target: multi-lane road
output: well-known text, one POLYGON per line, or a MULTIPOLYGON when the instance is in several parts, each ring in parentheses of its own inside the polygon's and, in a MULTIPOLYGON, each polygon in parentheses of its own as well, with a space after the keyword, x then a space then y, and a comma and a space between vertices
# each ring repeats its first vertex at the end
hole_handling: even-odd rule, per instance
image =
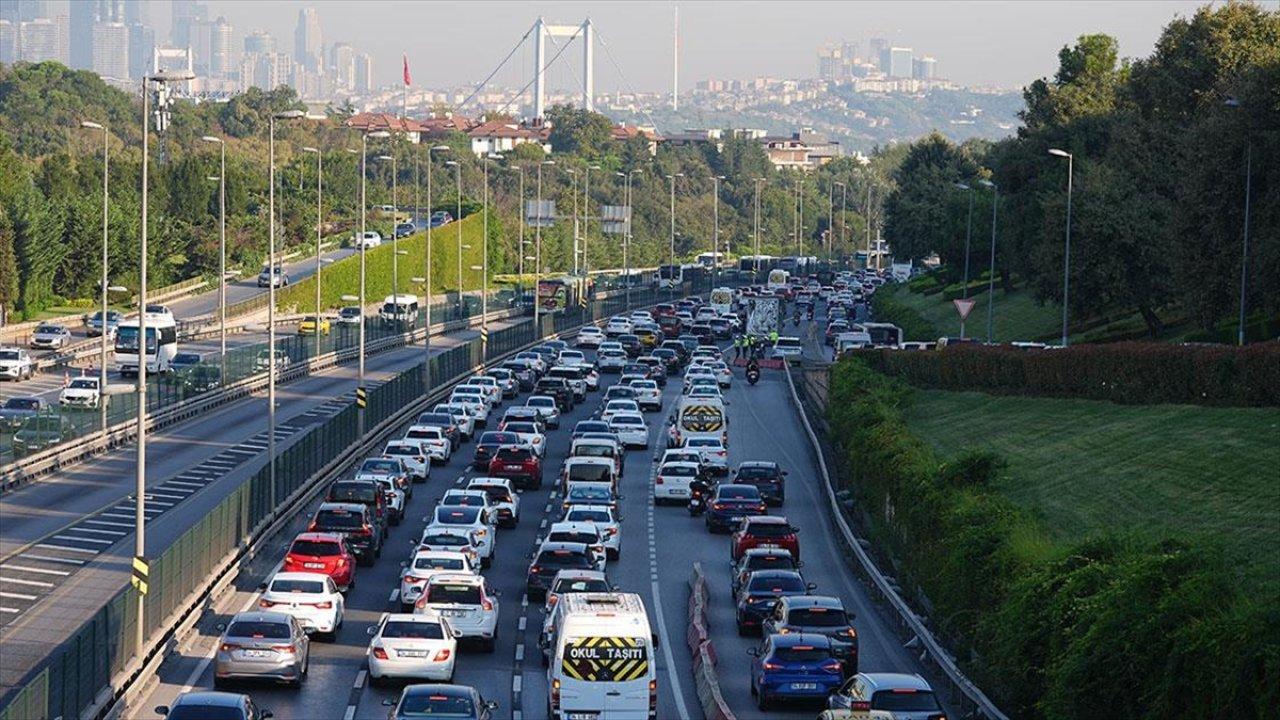
MULTIPOLYGON (((681 392, 677 377, 665 390, 663 412, 648 413, 650 448, 631 451, 621 483, 622 547, 620 559, 609 563, 608 572, 615 586, 642 596, 660 641, 658 652, 659 718, 698 718, 702 713, 694 687, 690 652, 686 644, 688 584, 693 562, 701 562, 710 583, 710 633, 720 658, 719 674, 725 697, 740 718, 759 717, 748 689, 749 650, 759 640, 737 636, 729 592, 728 537, 708 534, 702 522, 676 506, 652 506, 653 461, 665 446, 665 421, 681 392)), ((754 459, 773 459, 790 471, 787 505, 777 511, 801 528, 805 577, 821 593, 839 596, 857 617, 863 671, 917 672, 920 668, 847 568, 828 517, 818 474, 781 373, 768 370, 758 386, 747 386, 740 373, 728 392, 731 465, 754 459)), ((310 676, 302 689, 246 684, 255 701, 284 718, 385 718, 382 701, 396 698, 399 688, 371 688, 365 670, 366 630, 383 612, 397 611, 400 565, 423 527, 423 518, 447 489, 462 485, 477 473, 469 467, 470 447, 466 445, 448 464, 434 468, 429 482, 417 486, 403 525, 392 528, 386 551, 374 567, 360 569, 358 585, 347 596, 345 624, 333 643, 313 642, 310 676)), ((497 717, 538 718, 546 715, 547 685, 536 639, 542 621, 541 602, 526 602, 524 591, 528 560, 546 526, 557 518, 557 500, 550 482, 542 490, 521 493, 522 521, 515 529, 499 530, 496 561, 484 574, 500 592, 499 638, 493 654, 466 647, 458 661, 455 682, 472 685, 500 705, 497 717)), ((235 593, 200 623, 198 642, 161 666, 158 686, 136 706, 139 713, 170 702, 182 691, 213 687, 211 661, 218 635, 215 626, 233 612, 255 606, 257 583, 266 579, 281 560, 293 532, 288 532, 240 576, 235 593)), ((568 452, 571 427, 598 410, 598 392, 567 414, 559 430, 549 431, 546 477, 555 477, 568 452)), ((769 713, 770 717, 813 717, 813 707, 789 707, 769 713)), ((315 503, 296 518, 290 531, 302 529, 315 503)), ((603 386, 618 379, 605 374, 603 386)))

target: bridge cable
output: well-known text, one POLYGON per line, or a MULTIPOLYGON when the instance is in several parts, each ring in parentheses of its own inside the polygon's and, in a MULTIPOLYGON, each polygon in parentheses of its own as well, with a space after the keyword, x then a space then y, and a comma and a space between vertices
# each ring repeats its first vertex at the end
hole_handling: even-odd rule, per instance
POLYGON ((505 65, 529 37, 533 30, 532 26, 520 39, 511 50, 487 77, 479 83, 473 92, 463 101, 456 106, 460 109, 464 107, 481 92, 488 83, 505 65))

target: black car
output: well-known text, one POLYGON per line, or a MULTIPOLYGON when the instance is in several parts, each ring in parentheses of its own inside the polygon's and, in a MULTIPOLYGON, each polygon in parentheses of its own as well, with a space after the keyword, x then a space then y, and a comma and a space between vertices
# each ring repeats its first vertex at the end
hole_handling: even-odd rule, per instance
POLYGON ((221 372, 219 366, 207 364, 199 364, 188 368, 184 371, 179 373, 183 387, 188 394, 197 394, 217 389, 221 384, 221 372))
POLYGON ((337 481, 330 486, 326 494, 325 502, 348 503, 359 503, 368 507, 372 516, 379 527, 381 536, 385 537, 388 532, 387 527, 391 520, 391 511, 379 483, 372 480, 359 480, 352 479, 337 481))
POLYGON ((75 425, 70 418, 63 415, 47 412, 42 412, 24 420, 12 438, 12 450, 16 457, 29 455, 74 439, 79 435, 75 425))
POLYGON ((515 432, 495 431, 486 431, 480 436, 475 446, 472 464, 475 469, 487 471, 490 462, 500 447, 520 444, 520 437, 515 432))
POLYGON ((567 381, 561 378, 544 377, 537 382, 534 389, 534 394, 553 396, 560 411, 565 412, 572 410, 575 403, 575 396, 572 388, 567 381))
POLYGON ((763 621, 762 635, 777 633, 813 633, 826 636, 831 642, 833 654, 841 661, 846 677, 858 671, 858 634, 853 626, 854 614, 846 611, 841 600, 837 597, 814 595, 788 597, 775 605, 774 611, 763 621))
POLYGON ((698 341, 700 346, 703 345, 712 344, 714 340, 714 331, 709 323, 698 323, 691 327, 690 332, 698 341))
POLYGON ((308 528, 308 532, 331 532, 343 534, 352 550, 362 564, 372 565, 381 552, 383 535, 378 530, 377 522, 366 505, 356 502, 326 502, 321 504, 308 528))
POLYGON ((730 532, 742 518, 767 514, 766 504, 755 486, 739 484, 721 484, 716 487, 713 494, 709 499, 707 509, 704 516, 708 532, 730 532))
POLYGON ((567 542, 544 542, 530 564, 527 575, 526 592, 531 600, 543 600, 550 585, 558 572, 562 570, 597 570, 595 555, 589 546, 583 543, 567 542))
POLYGON ((767 504, 774 506, 781 506, 785 500, 785 477, 788 473, 780 468, 776 462, 770 461, 748 461, 740 464, 734 473, 732 482, 736 484, 751 485, 756 487, 767 504))
POLYGON ((678 337, 677 340, 683 344, 686 349, 686 353, 690 356, 701 344, 699 339, 696 335, 690 334, 686 334, 678 337))
MULTIPOLYGON (((681 357, 678 351, 669 347, 661 347, 652 351, 651 355, 664 363, 667 375, 675 374, 682 365, 681 357)), ((683 344, 679 345, 683 350, 683 344)))
POLYGON ((640 338, 634 334, 621 334, 616 339, 622 346, 628 357, 633 358, 637 358, 642 352, 643 347, 640 338))
POLYGON ((803 566, 803 562, 796 560, 789 550, 783 548, 767 547, 754 547, 746 549, 736 562, 730 562, 731 570, 730 588, 732 597, 736 597, 739 590, 751 573, 761 570, 796 570, 803 566))
POLYGON ((432 427, 439 427, 443 429, 450 440, 452 450, 456 450, 461 443, 461 432, 453 416, 448 413, 441 413, 429 412, 420 414, 414 424, 432 427))
MULTIPOLYGON (((682 339, 665 340, 654 352, 655 356, 665 357, 665 353, 660 354, 659 350, 669 350, 675 353, 677 358, 676 368, 681 367, 689 361, 691 356, 692 350, 682 339)), ((694 346, 696 349, 696 338, 694 338, 695 343, 694 346)))
POLYGON ((523 392, 527 392, 533 389, 537 379, 537 375, 530 366, 522 361, 506 361, 501 367, 511 371, 518 382, 519 390, 523 392))
POLYGON ((667 384, 667 369, 666 365, 662 359, 650 355, 638 359, 638 363, 648 368, 648 378, 655 381, 660 388, 665 388, 667 384))
POLYGON ((805 582, 801 574, 794 570, 760 570, 750 574, 740 588, 735 600, 736 608, 736 624, 739 635, 759 634, 764 619, 771 613, 780 598, 785 597, 806 595, 816 586, 805 582))

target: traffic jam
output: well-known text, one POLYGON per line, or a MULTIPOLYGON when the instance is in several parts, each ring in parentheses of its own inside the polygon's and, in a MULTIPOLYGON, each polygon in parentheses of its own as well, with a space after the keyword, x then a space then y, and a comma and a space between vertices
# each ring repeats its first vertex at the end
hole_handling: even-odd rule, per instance
MULTIPOLYGON (((310 688, 312 672, 353 641, 343 625, 349 618, 364 631, 360 677, 379 692, 381 706, 374 715, 357 695, 345 716, 404 718, 546 717, 567 720, 651 720, 671 714, 659 706, 660 661, 671 656, 636 573, 618 571, 624 548, 624 494, 642 492, 633 480, 622 486, 628 463, 648 468, 644 502, 702 525, 707 543, 724 543, 736 635, 759 640, 748 651, 752 704, 760 712, 784 709, 812 716, 946 720, 928 684, 917 675, 860 672, 858 631, 840 596, 820 593, 804 574, 799 527, 787 520, 788 484, 807 482, 767 455, 730 463, 731 425, 726 395, 749 361, 733 352, 747 332, 749 301, 757 291, 717 288, 708 304, 691 297, 582 328, 570 341, 549 340, 463 381, 348 474, 331 485, 249 607, 218 624, 219 638, 206 679, 154 710, 167 718, 316 716, 281 687, 310 688), (518 615, 518 630, 536 629, 536 642, 516 647, 516 663, 537 654, 545 671, 545 688, 496 692, 491 683, 464 683, 470 670, 511 664, 491 659, 518 615), (533 543, 503 541, 536 526, 533 543), (242 714, 219 714, 214 708, 230 701, 242 714)), ((721 673, 748 665, 722 663, 721 673)))

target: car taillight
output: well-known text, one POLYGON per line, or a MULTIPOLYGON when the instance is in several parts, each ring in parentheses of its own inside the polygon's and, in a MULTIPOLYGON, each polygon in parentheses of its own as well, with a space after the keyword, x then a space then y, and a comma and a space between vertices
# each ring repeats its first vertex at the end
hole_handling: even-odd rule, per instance
POLYGON ((763 663, 763 670, 778 670, 782 669, 782 665, 776 663, 767 662, 763 663))
POLYGON ((821 669, 828 671, 832 671, 837 672, 842 670, 842 666, 839 660, 833 659, 829 659, 821 664, 821 669))
POLYGON ((297 650, 293 644, 288 644, 286 645, 281 645, 271 646, 271 649, 278 652, 287 653, 293 653, 297 650))
POLYGON ((649 680, 649 708, 651 714, 656 712, 657 700, 657 680, 649 680))
POLYGON ((220 651, 224 652, 228 652, 240 649, 242 647, 238 644, 232 643, 222 643, 220 647, 220 651))
POLYGON ((548 610, 553 609, 557 605, 559 597, 558 595, 552 595, 548 598, 547 605, 548 610))
POLYGON ((385 649, 381 647, 373 647, 373 654, 376 659, 384 660, 388 660, 388 655, 385 649))
POLYGON ((482 601, 481 605, 484 611, 492 611, 494 608, 492 601, 487 598, 482 601))
POLYGON ((332 609, 333 605, 332 601, 322 601, 324 602, 310 604, 314 607, 320 609, 332 609))
POLYGON ((849 627, 846 632, 847 636, 853 639, 857 639, 858 635, 856 629, 849 627))
POLYGON ((366 535, 372 535, 372 529, 370 525, 364 524, 357 532, 357 534, 366 535))
POLYGON ((762 513, 763 513, 767 510, 767 506, 765 503, 761 502, 757 506, 758 511, 762 513))
POLYGON ((267 609, 274 607, 276 603, 265 599, 260 599, 258 604, 260 608, 267 609))
POLYGON ((561 685, 561 681, 558 679, 552 679, 550 698, 553 714, 559 711, 561 685))
POLYGON ((712 503, 712 508, 718 511, 725 510, 727 506, 723 503, 717 502, 712 503))
POLYGON ((529 574, 534 575, 538 574, 540 570, 540 567, 536 565, 531 565, 529 569, 529 574))
POLYGON ((869 712, 871 708, 871 704, 870 701, 851 701, 849 710, 856 712, 869 712))
POLYGON ((487 536, 487 530, 483 529, 478 529, 480 530, 475 531, 475 536, 479 538, 479 537, 483 537, 487 536))
POLYGON ((340 569, 346 566, 347 560, 343 557, 338 557, 335 562, 335 567, 340 569))
POLYGON ((436 654, 433 659, 434 662, 443 662, 449 659, 451 655, 451 651, 447 647, 442 649, 438 650, 436 654))
POLYGON ((418 577, 410 575, 406 575, 402 577, 403 581, 409 584, 415 585, 425 583, 426 578, 418 577))
POLYGON ((660 476, 659 476, 655 478, 655 483, 656 485, 660 485, 664 484, 664 479, 660 476))

